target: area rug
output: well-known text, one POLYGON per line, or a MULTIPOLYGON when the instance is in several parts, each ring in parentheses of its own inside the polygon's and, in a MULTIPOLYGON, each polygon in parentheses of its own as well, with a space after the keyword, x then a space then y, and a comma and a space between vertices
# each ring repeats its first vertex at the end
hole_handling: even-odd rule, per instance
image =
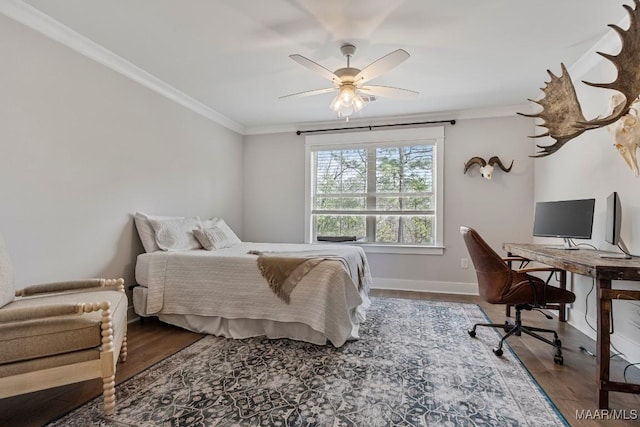
POLYGON ((346 343, 343 347, 321 346, 283 339, 275 340, 260 338, 237 340, 208 336, 118 386, 116 415, 108 417, 103 414, 102 397, 97 398, 51 424, 57 426, 303 426, 569 426, 509 347, 501 359, 491 352, 500 334, 491 328, 479 328, 477 338, 471 338, 466 331, 470 324, 487 321, 486 316, 478 305, 402 299, 374 298, 358 340, 346 343))

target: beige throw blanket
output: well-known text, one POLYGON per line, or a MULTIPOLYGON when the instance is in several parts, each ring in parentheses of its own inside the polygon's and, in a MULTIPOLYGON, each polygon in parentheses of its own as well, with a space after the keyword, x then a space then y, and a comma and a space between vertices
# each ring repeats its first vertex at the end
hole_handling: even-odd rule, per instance
POLYGON ((362 284, 362 278, 364 267, 359 262, 355 268, 355 275, 351 269, 348 260, 344 257, 333 254, 328 254, 324 251, 276 252, 264 252, 251 250, 247 253, 251 254, 258 255, 257 264, 262 275, 267 281, 273 292, 280 298, 288 304, 290 303, 290 294, 301 279, 318 264, 325 260, 340 260, 350 274, 355 283, 357 283, 359 290, 362 284))
POLYGON ((248 252, 258 255, 257 264, 262 275, 267 281, 273 292, 280 298, 288 304, 290 303, 290 294, 301 279, 318 264, 325 259, 319 258, 302 258, 286 256, 268 255, 255 251, 248 252))

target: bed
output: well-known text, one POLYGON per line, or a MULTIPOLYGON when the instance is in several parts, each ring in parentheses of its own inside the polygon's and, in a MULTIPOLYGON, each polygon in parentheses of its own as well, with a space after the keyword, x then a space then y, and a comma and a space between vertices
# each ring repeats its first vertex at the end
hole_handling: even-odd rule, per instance
POLYGON ((133 300, 136 313, 141 316, 157 316, 161 321, 193 331, 238 339, 259 336, 294 339, 320 345, 331 344, 339 348, 348 340, 358 339, 359 324, 365 319, 366 309, 370 303, 368 296, 371 279, 369 267, 363 248, 354 245, 334 244, 307 245, 303 244, 277 244, 241 242, 237 239, 216 250, 195 249, 174 251, 157 250, 137 256, 135 275, 138 286, 133 289, 133 300), (271 255, 301 257, 317 260, 299 280, 290 293, 288 302, 275 293, 258 265, 259 255, 271 255))

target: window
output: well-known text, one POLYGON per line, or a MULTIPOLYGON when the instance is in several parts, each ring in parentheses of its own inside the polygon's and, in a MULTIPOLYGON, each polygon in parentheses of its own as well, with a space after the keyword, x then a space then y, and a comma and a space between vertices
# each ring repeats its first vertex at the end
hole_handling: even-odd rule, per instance
POLYGON ((354 237, 366 245, 390 248, 412 247, 417 248, 442 248, 442 175, 444 131, 442 127, 307 136, 306 141, 307 165, 307 195, 306 240, 310 242, 343 236, 354 237))

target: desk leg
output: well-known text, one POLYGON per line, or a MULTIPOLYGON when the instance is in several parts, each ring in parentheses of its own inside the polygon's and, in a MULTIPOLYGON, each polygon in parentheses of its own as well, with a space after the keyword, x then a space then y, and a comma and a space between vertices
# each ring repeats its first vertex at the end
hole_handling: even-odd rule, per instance
MULTIPOLYGON (((559 304, 559 321, 564 322, 568 321, 567 320, 566 311, 566 304, 559 304)), ((564 269, 559 272, 560 273, 560 277, 559 284, 560 289, 566 290, 566 283, 567 273, 564 269)))
POLYGON ((598 371, 597 374, 597 400, 599 409, 608 409, 608 402, 609 392, 607 388, 609 382, 610 370, 610 318, 612 301, 608 297, 604 297, 602 293, 602 289, 611 289, 611 280, 597 279, 598 292, 597 293, 597 314, 598 318, 597 325, 597 347, 596 362, 598 371))

